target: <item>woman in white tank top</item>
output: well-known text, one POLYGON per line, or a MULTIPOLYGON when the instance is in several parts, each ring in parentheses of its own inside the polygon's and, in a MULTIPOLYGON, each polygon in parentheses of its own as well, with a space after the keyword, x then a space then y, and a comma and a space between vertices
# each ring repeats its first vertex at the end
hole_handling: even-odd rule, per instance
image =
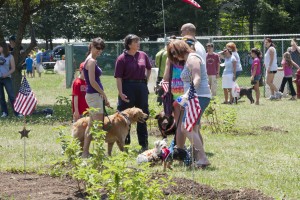
POLYGON ((274 81, 274 77, 277 72, 278 65, 277 64, 277 55, 276 50, 272 41, 269 37, 264 40, 264 44, 267 49, 264 60, 264 65, 266 69, 266 82, 269 86, 270 87, 271 95, 269 98, 270 100, 279 99, 282 97, 282 93, 280 93, 276 87, 273 82, 274 81))

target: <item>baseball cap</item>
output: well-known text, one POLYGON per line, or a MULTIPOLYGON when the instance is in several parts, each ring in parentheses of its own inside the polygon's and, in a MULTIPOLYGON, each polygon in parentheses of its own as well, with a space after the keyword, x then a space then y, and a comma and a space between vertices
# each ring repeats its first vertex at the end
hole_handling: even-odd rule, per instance
POLYGON ((16 40, 16 36, 14 35, 13 35, 9 37, 9 41, 15 41, 16 40))
POLYGON ((79 71, 82 71, 84 67, 85 63, 86 62, 82 62, 80 65, 79 71))

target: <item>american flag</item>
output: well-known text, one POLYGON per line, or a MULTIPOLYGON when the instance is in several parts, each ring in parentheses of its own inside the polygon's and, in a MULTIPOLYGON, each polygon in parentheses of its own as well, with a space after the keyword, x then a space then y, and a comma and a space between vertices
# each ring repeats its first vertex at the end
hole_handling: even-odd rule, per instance
POLYGON ((194 6, 198 8, 202 8, 201 7, 195 0, 181 0, 184 2, 194 6))
POLYGON ((164 80, 162 80, 161 83, 160 83, 164 91, 164 92, 168 92, 169 88, 169 82, 164 80))
POLYGON ((185 108, 186 113, 185 124, 185 129, 190 133, 194 126, 197 122, 200 116, 201 112, 201 108, 199 102, 194 86, 193 81, 191 81, 191 83, 188 98, 188 102, 186 107, 185 108))
POLYGON ((20 113, 25 116, 31 114, 34 110, 36 106, 37 102, 37 98, 36 100, 34 93, 32 92, 26 77, 24 77, 20 87, 19 92, 15 100, 14 104, 14 108, 16 112, 20 113))

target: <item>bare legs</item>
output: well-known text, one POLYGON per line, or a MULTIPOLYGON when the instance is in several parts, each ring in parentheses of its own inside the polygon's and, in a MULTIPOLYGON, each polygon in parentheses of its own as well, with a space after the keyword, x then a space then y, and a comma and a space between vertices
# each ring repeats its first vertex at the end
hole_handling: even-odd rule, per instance
POLYGON ((104 115, 99 113, 92 115, 91 113, 90 120, 86 129, 84 137, 84 141, 82 157, 85 158, 87 158, 89 155, 89 147, 92 139, 92 135, 90 134, 90 130, 93 125, 93 122, 96 121, 101 121, 103 122, 104 118, 103 120, 104 115))
POLYGON ((223 89, 225 101, 224 102, 226 103, 231 102, 233 98, 231 90, 233 89, 230 88, 225 88, 223 89), (231 101, 228 101, 228 94, 229 92, 230 100, 231 101))
POLYGON ((256 94, 256 100, 255 104, 258 105, 259 105, 260 92, 259 87, 259 81, 256 81, 258 82, 254 85, 254 89, 256 94))
POLYGON ((268 73, 266 78, 266 82, 269 86, 270 87, 271 95, 275 95, 275 92, 278 92, 278 90, 274 84, 273 83, 274 78, 275 74, 273 73, 268 73))

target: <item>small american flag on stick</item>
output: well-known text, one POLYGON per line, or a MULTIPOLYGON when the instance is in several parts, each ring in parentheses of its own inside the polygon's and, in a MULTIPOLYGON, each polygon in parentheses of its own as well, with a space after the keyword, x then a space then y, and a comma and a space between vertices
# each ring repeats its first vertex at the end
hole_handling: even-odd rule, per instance
POLYGON ((36 100, 34 93, 32 92, 26 77, 24 77, 20 87, 19 92, 15 100, 14 104, 14 108, 16 112, 20 113, 25 116, 31 114, 34 110, 36 106, 37 102, 37 98, 36 100))
POLYGON ((185 108, 186 113, 185 124, 185 129, 190 133, 194 126, 197 122, 200 116, 201 112, 201 108, 199 102, 198 97, 195 90, 194 85, 192 80, 191 83, 188 98, 188 102, 186 107, 185 108))
POLYGON ((168 92, 169 88, 169 82, 164 80, 162 80, 161 83, 162 89, 163 87, 164 92, 168 92))

